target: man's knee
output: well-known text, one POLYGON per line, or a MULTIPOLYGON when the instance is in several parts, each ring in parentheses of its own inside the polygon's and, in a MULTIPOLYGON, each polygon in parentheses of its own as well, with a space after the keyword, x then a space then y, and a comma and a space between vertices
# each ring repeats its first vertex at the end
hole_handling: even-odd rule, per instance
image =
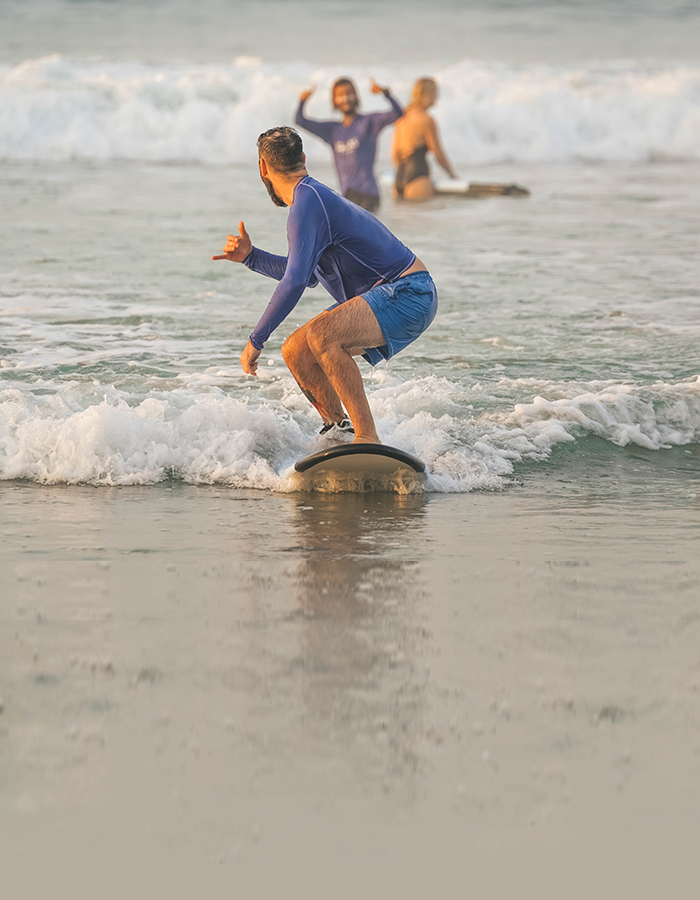
POLYGON ((292 360, 294 355, 290 337, 288 337, 283 343, 281 347, 281 354, 285 363, 289 366, 290 360, 292 360))
POLYGON ((306 352, 308 352, 308 346, 305 334, 303 329, 298 329, 287 338, 282 345, 281 349, 282 357, 289 368, 292 365, 306 352))
POLYGON ((322 354, 325 349, 326 339, 326 332, 325 328, 317 326, 315 322, 309 327, 306 337, 310 350, 317 359, 322 354))
POLYGON ((327 322, 322 317, 311 322, 307 327, 306 338, 309 349, 317 359, 325 353, 334 342, 327 322))

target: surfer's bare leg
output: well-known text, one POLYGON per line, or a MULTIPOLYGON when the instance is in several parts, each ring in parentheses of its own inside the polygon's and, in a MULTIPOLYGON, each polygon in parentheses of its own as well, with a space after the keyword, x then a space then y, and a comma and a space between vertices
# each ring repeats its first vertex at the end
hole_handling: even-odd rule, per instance
POLYGON ((360 371, 352 356, 361 354, 363 349, 382 346, 385 340, 375 315, 367 302, 361 297, 354 297, 330 311, 325 312, 318 316, 305 327, 308 346, 349 415, 355 431, 355 443, 380 443, 365 391, 360 371))
POLYGON ((290 371, 302 392, 319 413, 326 424, 340 422, 347 417, 339 397, 309 347, 306 332, 311 322, 291 334, 282 347, 282 355, 290 371))

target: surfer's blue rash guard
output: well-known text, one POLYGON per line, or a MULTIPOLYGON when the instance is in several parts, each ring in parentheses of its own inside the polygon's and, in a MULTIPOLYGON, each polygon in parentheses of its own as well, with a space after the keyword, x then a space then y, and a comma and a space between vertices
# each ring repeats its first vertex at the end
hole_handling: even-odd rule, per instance
POLYGON ((379 133, 403 115, 403 109, 387 90, 385 94, 393 109, 383 113, 358 114, 350 125, 346 126, 337 121, 319 121, 306 118, 303 111, 304 101, 300 102, 295 119, 296 124, 322 139, 332 147, 342 195, 349 189, 378 197, 379 191, 373 171, 379 133))
POLYGON ((249 269, 280 281, 263 315, 250 336, 251 344, 259 351, 272 333, 296 306, 306 287, 314 287, 320 282, 337 302, 341 303, 364 292, 377 285, 393 282, 414 263, 416 256, 374 216, 307 175, 296 185, 287 223, 288 257, 278 256, 254 247, 243 262, 249 269))

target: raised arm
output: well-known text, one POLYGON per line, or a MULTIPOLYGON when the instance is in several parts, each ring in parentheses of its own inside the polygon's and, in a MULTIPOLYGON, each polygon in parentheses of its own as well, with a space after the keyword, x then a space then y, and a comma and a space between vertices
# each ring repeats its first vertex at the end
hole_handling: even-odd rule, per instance
POLYGON ((437 162, 447 173, 451 178, 455 179, 458 177, 442 147, 436 123, 431 116, 426 116, 427 120, 424 137, 428 148, 434 155, 437 162))
MULTIPOLYGON (((287 263, 287 257, 273 254, 253 246, 250 237, 245 228, 244 222, 240 221, 239 226, 239 236, 228 234, 222 254, 212 256, 212 260, 227 260, 241 263, 253 271, 279 281, 284 277, 287 263)), ((315 286, 318 280, 314 278, 313 283, 309 286, 315 286)))
POLYGON ((273 254, 255 247, 253 247, 249 255, 243 260, 243 264, 252 271, 272 278, 280 282, 284 277, 287 265, 287 257, 273 254))
POLYGON ((305 287, 315 287, 319 281, 313 273, 317 260, 309 270, 306 283, 300 286, 299 280, 308 267, 303 260, 297 260, 290 271, 289 257, 272 254, 254 247, 242 221, 239 224, 239 236, 229 234, 222 254, 212 256, 213 260, 227 260, 241 263, 251 270, 272 278, 280 282, 266 311, 253 334, 259 331, 263 336, 261 341, 251 336, 240 358, 241 364, 246 373, 255 375, 258 367, 258 358, 264 342, 269 335, 294 307, 305 287), (282 317, 277 321, 278 313, 282 317))
POLYGON ((332 143, 332 138, 331 134, 334 127, 337 123, 333 121, 320 121, 307 118, 304 112, 305 104, 315 90, 315 86, 300 93, 299 103, 295 117, 295 125, 301 127, 330 144, 332 143))
POLYGON ((377 134, 383 129, 394 122, 403 115, 404 110, 391 93, 389 87, 381 87, 372 78, 371 88, 371 92, 375 94, 382 93, 392 106, 391 110, 383 113, 376 113, 372 114, 372 125, 374 133, 377 134))

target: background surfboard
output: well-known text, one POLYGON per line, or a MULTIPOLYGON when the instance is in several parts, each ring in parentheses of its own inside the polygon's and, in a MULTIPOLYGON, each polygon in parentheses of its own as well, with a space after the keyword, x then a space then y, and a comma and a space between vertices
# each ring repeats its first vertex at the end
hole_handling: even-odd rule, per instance
POLYGON ((466 182, 452 181, 442 181, 435 184, 436 194, 450 196, 459 196, 471 199, 475 199, 494 196, 529 197, 531 192, 526 188, 515 183, 507 184, 466 182))

